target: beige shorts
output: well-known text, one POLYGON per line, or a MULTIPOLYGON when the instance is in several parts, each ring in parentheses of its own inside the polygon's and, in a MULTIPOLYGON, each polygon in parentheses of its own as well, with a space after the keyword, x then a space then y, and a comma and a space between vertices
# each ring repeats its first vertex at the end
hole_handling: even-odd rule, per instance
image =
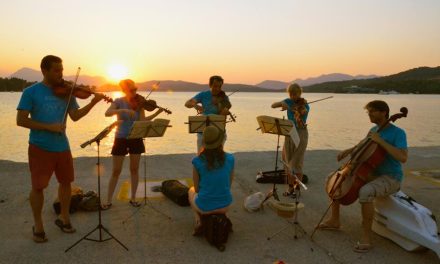
POLYGON ((400 190, 400 182, 394 178, 390 176, 386 175, 382 175, 369 182, 362 187, 359 192, 359 202, 364 203, 373 202, 375 197, 384 197, 395 193, 400 190))

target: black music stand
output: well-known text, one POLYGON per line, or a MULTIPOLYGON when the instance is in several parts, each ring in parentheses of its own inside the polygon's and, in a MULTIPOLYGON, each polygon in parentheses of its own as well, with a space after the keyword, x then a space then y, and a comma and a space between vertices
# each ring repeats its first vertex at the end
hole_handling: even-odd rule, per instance
MULTIPOLYGON (((155 137, 162 137, 165 132, 167 127, 171 127, 169 124, 170 120, 157 118, 152 121, 135 121, 127 138, 130 139, 142 138, 145 144, 146 138, 155 137)), ((124 224, 132 217, 147 205, 152 209, 157 212, 170 219, 172 218, 156 208, 150 203, 146 201, 148 201, 147 193, 146 162, 146 151, 144 157, 144 197, 143 206, 139 207, 135 212, 122 222, 124 224)))
MULTIPOLYGON (((188 122, 185 122, 185 124, 188 124, 189 132, 190 133, 203 133, 203 131, 207 126, 211 125, 216 127, 225 134, 225 127, 227 122, 226 120, 226 116, 222 115, 218 115, 210 114, 212 115, 207 115, 189 116, 188 118, 188 122)), ((196 151, 198 152, 201 150, 199 149, 196 151)))
MULTIPOLYGON (((283 118, 283 119, 267 116, 258 116, 257 119, 262 133, 276 134, 277 136, 276 156, 275 161, 275 171, 270 171, 262 172, 263 177, 282 177, 285 179, 287 176, 284 169, 282 170, 278 170, 278 156, 280 145, 279 143, 281 135, 288 136, 292 133, 292 130, 295 130, 292 121, 283 118)), ((263 200, 262 205, 266 201, 273 196, 277 201, 281 201, 280 200, 277 193, 276 182, 274 182, 272 190, 268 192, 265 199, 263 200)))
POLYGON ((123 244, 106 229, 102 224, 101 219, 102 219, 101 214, 102 209, 101 207, 101 203, 100 172, 100 141, 108 135, 111 131, 118 123, 118 121, 116 121, 102 131, 94 138, 85 142, 85 143, 81 144, 82 148, 95 142, 96 142, 97 146, 97 161, 96 166, 97 164, 98 184, 98 195, 99 199, 98 214, 98 223, 97 227, 85 235, 71 246, 64 251, 66 252, 78 244, 83 240, 87 240, 97 242, 102 242, 107 241, 113 239, 118 243, 125 249, 128 251, 128 248, 123 244), (87 237, 90 235, 97 230, 99 230, 99 239, 93 239, 87 237), (111 238, 102 239, 102 231, 108 234, 111 238))
POLYGON ((189 124, 189 133, 202 133, 206 126, 207 126, 211 125, 216 127, 221 131, 225 132, 226 116, 222 115, 199 115, 197 116, 189 116, 189 121, 184 124, 189 124))
MULTIPOLYGON (((295 203, 293 220, 285 220, 287 221, 287 225, 273 234, 266 239, 269 240, 289 227, 293 225, 294 229, 294 238, 297 239, 298 237, 298 229, 303 235, 307 234, 305 230, 301 225, 298 220, 298 216, 299 212, 300 209, 304 208, 304 204, 300 203, 299 200, 301 192, 301 188, 294 188, 294 194, 295 203)), ((285 166, 289 169, 292 175, 294 176, 296 183, 300 185, 304 190, 308 189, 306 185, 300 181, 300 180, 296 175, 293 169, 283 160, 281 160, 284 165, 285 166)))

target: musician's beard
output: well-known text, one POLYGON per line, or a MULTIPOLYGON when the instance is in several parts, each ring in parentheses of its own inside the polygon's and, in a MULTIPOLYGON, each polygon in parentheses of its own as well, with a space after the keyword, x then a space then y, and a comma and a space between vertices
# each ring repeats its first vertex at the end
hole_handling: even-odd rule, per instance
POLYGON ((63 86, 63 85, 65 81, 64 79, 60 78, 55 78, 53 79, 49 79, 48 82, 52 87, 63 86))

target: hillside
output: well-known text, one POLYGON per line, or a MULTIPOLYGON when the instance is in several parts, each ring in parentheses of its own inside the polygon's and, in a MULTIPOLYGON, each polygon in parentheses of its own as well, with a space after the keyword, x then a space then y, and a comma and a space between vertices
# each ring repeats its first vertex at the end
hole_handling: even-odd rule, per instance
POLYGON ((329 74, 324 74, 317 77, 312 77, 305 79, 296 79, 290 82, 285 82, 273 80, 267 80, 255 85, 264 88, 277 90, 282 89, 284 90, 291 83, 296 83, 303 87, 321 83, 330 82, 342 81, 362 79, 369 79, 379 77, 375 75, 358 75, 354 76, 346 74, 340 73, 333 73, 329 74))
POLYGON ((328 92, 339 93, 356 92, 357 89, 362 92, 377 93, 380 91, 396 91, 400 93, 409 93, 432 94, 440 94, 440 66, 436 67, 422 67, 416 68, 395 74, 387 76, 369 79, 355 80, 332 82, 327 82, 304 87, 304 92, 328 92))
MULTIPOLYGON (((12 74, 11 74, 9 78, 14 78, 21 79, 25 80, 29 82, 36 82, 41 81, 43 77, 41 72, 40 70, 36 70, 29 68, 24 67, 20 69, 12 74)), ((81 73, 78 79, 78 84, 81 84, 91 86, 100 86, 106 83, 106 79, 103 77, 99 76, 95 76, 81 75, 81 73)), ((76 76, 72 75, 67 75, 69 76, 64 76, 64 79, 69 81, 73 81, 74 80, 76 76)))
MULTIPOLYGON (((166 80, 164 81, 160 81, 160 88, 156 91, 169 91, 180 92, 195 91, 195 92, 209 89, 208 84, 200 84, 191 82, 166 80)), ((250 85, 240 84, 233 84, 225 83, 223 86, 223 90, 227 92, 237 91, 242 92, 273 92, 272 90, 250 85)), ((148 82, 137 83, 139 89, 145 91, 150 90, 152 86, 158 82, 157 80, 147 81, 148 82)), ((97 91, 118 91, 121 89, 116 85, 107 84, 97 88, 97 91)))

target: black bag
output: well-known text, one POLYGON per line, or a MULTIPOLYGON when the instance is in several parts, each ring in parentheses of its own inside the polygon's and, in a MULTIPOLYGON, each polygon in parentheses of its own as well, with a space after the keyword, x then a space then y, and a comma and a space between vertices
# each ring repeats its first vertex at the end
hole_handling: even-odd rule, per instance
MULTIPOLYGON (((80 203, 83 197, 83 192, 81 188, 76 186, 72 186, 71 189, 71 200, 70 204, 69 213, 71 214, 77 211, 79 207, 79 203, 80 203)), ((61 207, 58 197, 53 203, 53 207, 56 214, 59 215, 61 212, 61 207)))
POLYGON ((275 171, 271 171, 261 172, 257 173, 256 180, 257 183, 266 183, 285 184, 286 182, 286 178, 287 176, 284 170, 279 170, 275 171))
POLYGON ((96 211, 99 209, 100 205, 100 200, 98 194, 94 191, 88 191, 84 196, 80 203, 79 204, 79 209, 86 211, 96 211))
POLYGON ((190 205, 188 199, 188 192, 189 188, 180 182, 176 180, 167 180, 162 182, 162 185, 161 190, 163 194, 174 202, 181 206, 188 206, 190 205))
MULTIPOLYGON (((284 170, 279 170, 277 171, 273 171, 261 172, 257 173, 256 180, 257 183, 269 183, 282 184, 286 184, 287 176, 284 170)), ((303 176, 302 183, 307 184, 308 182, 308 176, 304 173, 303 176)))
POLYGON ((225 245, 228 239, 229 233, 232 232, 232 224, 229 218, 224 214, 212 214, 208 215, 202 215, 202 225, 206 240, 212 245, 216 247, 220 251, 225 251, 225 245))

